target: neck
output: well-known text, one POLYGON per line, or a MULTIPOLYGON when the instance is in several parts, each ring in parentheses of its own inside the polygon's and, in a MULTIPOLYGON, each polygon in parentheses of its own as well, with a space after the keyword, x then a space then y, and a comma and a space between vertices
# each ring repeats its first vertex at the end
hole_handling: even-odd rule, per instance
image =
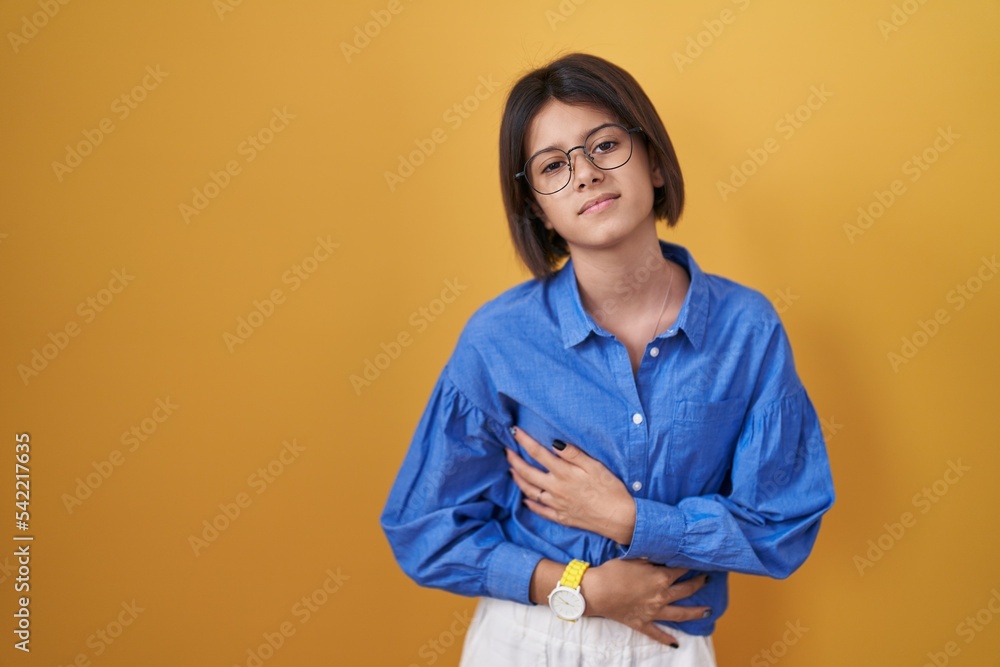
MULTIPOLYGON (((613 322, 621 324, 647 320, 661 310, 674 267, 663 257, 654 225, 649 225, 647 234, 636 234, 617 246, 596 251, 580 248, 571 249, 576 278, 584 307, 603 328, 613 322)), ((672 293, 670 301, 675 301, 672 293)))

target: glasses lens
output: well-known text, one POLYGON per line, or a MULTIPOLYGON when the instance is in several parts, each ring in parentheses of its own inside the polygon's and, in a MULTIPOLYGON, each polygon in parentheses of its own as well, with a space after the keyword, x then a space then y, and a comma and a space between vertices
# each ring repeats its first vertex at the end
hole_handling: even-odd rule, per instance
POLYGON ((541 194, 550 194, 562 189, 570 180, 570 170, 567 160, 567 154, 559 150, 550 150, 536 155, 531 158, 525 168, 525 175, 531 187, 541 194))
MULTIPOLYGON (((619 125, 607 125, 592 132, 587 138, 583 147, 593 164, 604 171, 623 166, 630 159, 632 151, 631 133, 624 127, 619 125)), ((529 185, 540 194, 552 194, 562 189, 570 182, 572 170, 567 153, 557 149, 553 149, 534 155, 526 164, 524 172, 529 185)))
POLYGON ((600 168, 606 170, 614 169, 622 166, 630 159, 632 148, 631 135, 626 128, 619 125, 610 125, 598 129, 588 136, 585 149, 595 165, 600 168))

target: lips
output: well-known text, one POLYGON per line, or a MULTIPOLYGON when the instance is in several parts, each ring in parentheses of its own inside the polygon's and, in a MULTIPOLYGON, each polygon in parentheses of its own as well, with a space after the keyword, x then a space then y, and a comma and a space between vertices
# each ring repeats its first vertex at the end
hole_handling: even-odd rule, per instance
POLYGON ((596 213, 605 209, 611 205, 613 201, 617 199, 620 196, 616 194, 604 194, 587 201, 579 210, 579 214, 592 213, 596 213))

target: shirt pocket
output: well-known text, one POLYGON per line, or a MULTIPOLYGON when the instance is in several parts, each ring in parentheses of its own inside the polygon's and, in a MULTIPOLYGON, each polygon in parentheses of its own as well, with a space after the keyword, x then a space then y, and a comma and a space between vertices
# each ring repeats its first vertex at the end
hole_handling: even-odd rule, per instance
POLYGON ((737 397, 718 401, 679 400, 675 405, 667 449, 668 475, 683 482, 685 495, 717 492, 732 463, 733 456, 748 406, 747 398, 737 397))

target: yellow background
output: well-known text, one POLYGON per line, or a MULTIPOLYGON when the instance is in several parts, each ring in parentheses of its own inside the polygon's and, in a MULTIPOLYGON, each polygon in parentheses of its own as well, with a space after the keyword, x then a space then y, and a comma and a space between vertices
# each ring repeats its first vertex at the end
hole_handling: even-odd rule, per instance
POLYGON ((802 377, 827 427, 838 497, 809 562, 786 582, 733 576, 731 608, 715 634, 720 664, 843 665, 923 664, 954 641, 948 665, 995 665, 1000 649, 1000 621, 986 604, 1000 587, 996 430, 1000 280, 985 281, 960 310, 950 290, 975 278, 1000 249, 996 210, 1000 4, 992 0, 844 2, 426 2, 75 2, 10 0, 0 5, 0 78, 2 345, 0 352, 0 543, 0 663, 9 665, 122 665, 245 665, 270 632, 295 629, 265 665, 456 665, 470 599, 416 587, 399 571, 379 528, 378 515, 430 390, 467 317, 486 300, 528 277, 510 249, 498 191, 496 140, 503 95, 516 76, 564 51, 591 51, 629 69, 653 99, 675 143, 687 183, 688 203, 679 227, 660 236, 688 246, 703 268, 755 287, 781 305, 802 377), (14 435, 31 436, 31 654, 13 650, 14 435), (717 186, 771 138, 779 149, 724 201, 717 186), (402 333, 412 339, 370 385, 355 391, 350 380, 402 333), (189 539, 239 497, 251 503, 196 555, 189 539), (223 338, 276 290, 282 302, 239 345, 223 338), (238 170, 202 211, 186 220, 181 211, 232 160, 238 170), (860 236, 844 231, 898 179, 904 190, 860 236), (393 190, 385 178, 437 130, 435 149, 393 190), (18 370, 74 323, 79 329, 35 376, 18 370), (87 499, 66 508, 78 482, 108 464, 114 470, 87 499), (102 139, 68 174, 53 170, 89 133, 102 139), (434 304, 449 279, 465 287, 431 322, 418 313, 434 304), (904 337, 923 344, 910 360, 893 368, 887 353, 901 351, 904 337), (926 150, 935 161, 914 181, 906 163, 926 150), (930 338, 917 333, 940 308, 946 317, 930 338), (132 452, 121 436, 145 425, 147 436, 132 452), (141 101, 124 117, 121 99, 138 85, 141 101), (973 634, 959 625, 978 612, 988 623, 973 634), (302 622, 303 596, 325 601, 302 622), (117 633, 118 617, 132 622, 108 645, 97 631, 117 633), (271 140, 251 161, 244 140, 271 140), (319 238, 338 247, 311 264, 319 238), (295 264, 315 269, 293 291, 295 264), (270 464, 278 473, 262 489, 257 470, 270 464), (780 120, 798 112, 801 122, 791 137, 780 120), (951 128, 953 139, 936 155, 935 137, 951 128), (959 478, 945 475, 951 461, 969 469, 959 478), (133 621, 122 608, 133 602, 142 610, 133 621), (786 633, 788 623, 809 629, 798 637, 786 633), (114 131, 94 135, 105 118, 114 131), (87 299, 109 302, 91 313, 87 299))

